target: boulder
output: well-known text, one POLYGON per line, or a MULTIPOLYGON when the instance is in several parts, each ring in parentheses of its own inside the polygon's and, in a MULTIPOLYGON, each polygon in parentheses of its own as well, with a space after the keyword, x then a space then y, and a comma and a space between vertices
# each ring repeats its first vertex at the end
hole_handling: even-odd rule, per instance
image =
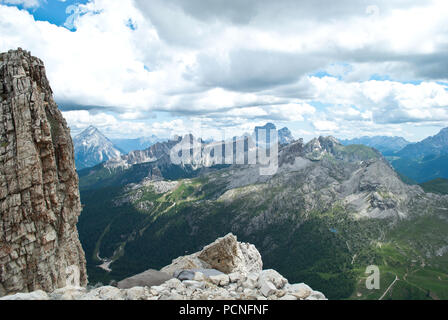
POLYGON ((145 300, 148 298, 149 292, 147 292, 147 289, 143 287, 134 287, 127 290, 125 291, 126 295, 125 296, 126 300, 145 300))
POLYGON ((50 299, 53 300, 78 300, 82 298, 82 296, 86 294, 87 292, 86 288, 76 287, 64 287, 66 288, 61 288, 56 290, 52 293, 50 295, 50 299))
POLYGON ((178 289, 182 286, 182 282, 178 279, 174 278, 165 282, 162 286, 163 287, 165 287, 169 289, 178 289))
POLYGON ((254 272, 252 272, 247 275, 246 280, 243 284, 243 287, 247 288, 254 289, 258 287, 258 284, 259 274, 254 272))
POLYGON ((172 261, 170 265, 163 267, 160 271, 168 274, 172 276, 177 272, 181 270, 188 270, 209 268, 211 267, 203 262, 204 261, 198 260, 197 253, 192 255, 184 256, 180 257, 172 261))
POLYGON ((258 283, 260 283, 260 292, 266 297, 268 297, 276 293, 277 289, 275 285, 272 282, 264 280, 258 283))
POLYGON ((241 274, 237 272, 235 272, 230 274, 229 275, 229 279, 231 283, 235 283, 244 281, 244 276, 241 274))
POLYGON ((238 271, 242 273, 260 272, 263 268, 263 264, 261 255, 253 244, 245 243, 239 243, 239 247, 242 257, 242 262, 235 271, 238 271))
POLYGON ((260 272, 263 265, 260 253, 253 245, 245 243, 238 242, 236 236, 229 234, 206 246, 199 252, 173 260, 171 264, 161 269, 161 271, 173 275, 180 270, 210 269, 214 269, 226 274, 237 272, 243 273, 260 272))
POLYGON ((204 289, 205 287, 205 282, 203 282, 192 280, 186 280, 181 283, 184 285, 188 288, 197 289, 204 289))
POLYGON ((198 256, 198 258, 205 262, 213 268, 223 272, 227 274, 238 271, 241 272, 246 272, 261 271, 262 267, 262 263, 261 256, 255 246, 248 244, 238 242, 236 236, 229 234, 224 237, 218 239, 213 243, 205 247, 198 256))
POLYGON ((263 270, 260 274, 258 280, 260 288, 264 282, 271 282, 276 288, 277 289, 281 289, 288 283, 287 279, 286 279, 276 271, 271 269, 267 270, 263 270))
POLYGON ((228 275, 224 274, 220 275, 212 276, 209 277, 212 283, 213 283, 216 285, 222 286, 226 286, 229 284, 230 280, 228 275))
POLYGON ((207 281, 205 280, 209 277, 206 277, 203 273, 199 272, 195 272, 193 279, 193 280, 198 281, 207 281))
POLYGON ((103 286, 105 287, 101 287, 94 289, 81 298, 81 300, 124 300, 125 298, 124 292, 118 288, 110 286, 103 286))
POLYGON ((301 284, 286 285, 285 288, 288 293, 289 294, 293 295, 299 299, 304 299, 308 297, 312 292, 313 290, 307 285, 303 283, 299 283, 301 284))
POLYGON ((180 281, 189 280, 193 280, 195 276, 195 271, 191 270, 177 270, 173 275, 173 277, 179 279, 180 281))
POLYGON ((173 276, 178 279, 182 281, 185 280, 194 280, 195 274, 199 273, 203 275, 205 277, 207 277, 224 274, 223 273, 217 270, 213 269, 191 269, 189 270, 178 270, 174 272, 173 276))

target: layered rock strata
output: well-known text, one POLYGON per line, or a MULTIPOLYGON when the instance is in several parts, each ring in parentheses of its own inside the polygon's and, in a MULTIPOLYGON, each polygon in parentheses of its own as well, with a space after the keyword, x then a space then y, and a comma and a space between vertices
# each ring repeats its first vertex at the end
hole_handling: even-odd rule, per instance
POLYGON ((13 293, 40 290, 50 292, 70 284, 84 286, 87 282, 84 253, 78 238, 76 226, 81 209, 78 185, 78 178, 75 170, 73 146, 69 130, 66 123, 53 98, 43 62, 26 51, 20 49, 0 54, 0 235, 0 296, 13 293))

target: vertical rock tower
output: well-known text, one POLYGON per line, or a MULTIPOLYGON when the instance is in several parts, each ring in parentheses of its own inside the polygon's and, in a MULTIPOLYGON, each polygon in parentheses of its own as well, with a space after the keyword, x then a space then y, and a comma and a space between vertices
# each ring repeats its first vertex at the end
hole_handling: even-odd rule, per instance
POLYGON ((67 285, 67 277, 76 284, 85 286, 87 282, 85 255, 79 240, 76 226, 81 209, 77 174, 75 170, 73 145, 68 127, 52 96, 52 91, 47 79, 43 62, 26 51, 19 49, 0 54, 0 296, 18 292, 30 292, 36 290, 50 291, 67 285))

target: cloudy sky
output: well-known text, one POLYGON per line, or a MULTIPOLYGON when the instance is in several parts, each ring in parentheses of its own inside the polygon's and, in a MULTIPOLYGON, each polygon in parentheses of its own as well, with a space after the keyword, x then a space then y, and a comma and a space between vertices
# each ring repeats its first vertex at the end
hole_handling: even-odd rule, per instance
POLYGON ((167 136, 201 129, 204 137, 241 134, 269 121, 280 127, 288 126, 296 137, 303 137, 307 140, 316 135, 332 135, 342 138, 366 135, 396 135, 415 141, 436 133, 448 124, 448 6, 447 0, 312 0, 206 0, 0 0, 0 51, 21 47, 44 60, 55 97, 74 134, 92 124, 111 137, 167 136))

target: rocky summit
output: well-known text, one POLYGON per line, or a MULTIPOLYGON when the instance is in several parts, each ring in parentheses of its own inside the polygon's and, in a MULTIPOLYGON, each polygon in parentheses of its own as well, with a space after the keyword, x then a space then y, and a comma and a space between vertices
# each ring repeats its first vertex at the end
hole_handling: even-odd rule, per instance
POLYGON ((238 242, 234 234, 229 234, 204 247, 201 251, 191 255, 177 258, 160 272, 146 272, 142 274, 147 279, 140 278, 140 286, 122 289, 112 286, 105 286, 89 289, 78 287, 68 287, 56 290, 51 293, 40 291, 24 294, 22 293, 5 297, 2 300, 326 300, 325 296, 320 292, 312 290, 309 286, 303 283, 292 284, 275 270, 262 270, 262 260, 260 254, 254 245, 238 242), (150 286, 145 284, 144 280, 153 284, 150 286), (160 285, 154 282, 160 280, 160 285), (162 273, 166 277, 161 277, 162 273))
POLYGON ((43 62, 26 51, 20 49, 0 54, 0 205, 1 209, 0 230, 0 296, 13 293, 40 290, 50 292, 66 286, 68 275, 82 286, 87 283, 84 252, 79 241, 76 226, 81 209, 78 185, 78 178, 75 170, 73 145, 67 125, 52 96, 52 91, 47 79, 43 62))

